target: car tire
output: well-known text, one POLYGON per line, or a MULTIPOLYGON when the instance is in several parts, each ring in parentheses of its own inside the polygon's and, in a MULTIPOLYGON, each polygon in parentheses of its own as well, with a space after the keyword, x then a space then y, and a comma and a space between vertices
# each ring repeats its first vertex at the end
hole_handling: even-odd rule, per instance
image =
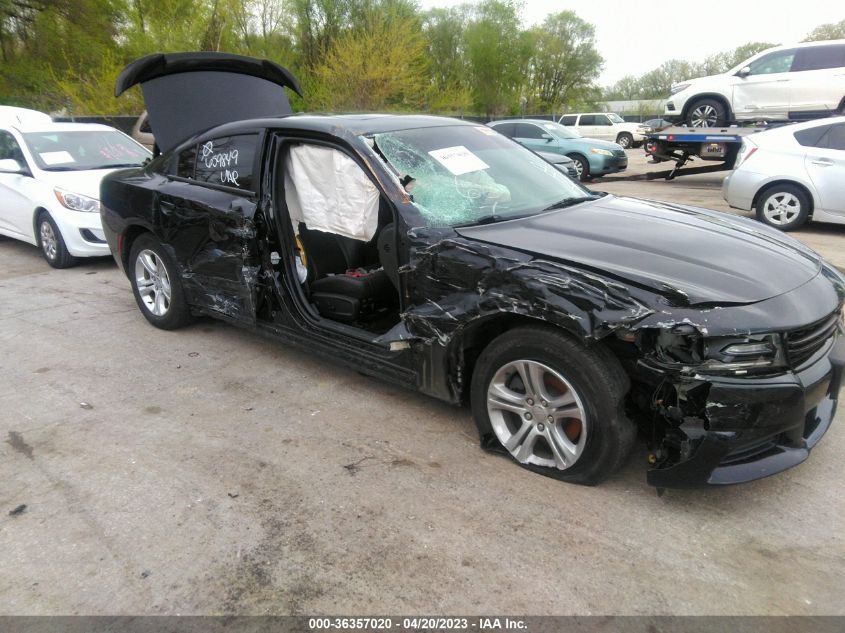
POLYGON ((783 231, 791 231, 799 228, 806 223, 809 217, 811 202, 805 191, 796 185, 786 183, 774 185, 763 190, 758 196, 756 206, 757 219, 763 223, 783 231))
POLYGON ((177 329, 189 323, 192 319, 175 263, 161 243, 149 233, 140 236, 133 242, 127 268, 136 302, 145 318, 156 327, 167 330, 177 329))
POLYGON ((624 401, 630 382, 618 361, 601 343, 587 347, 557 329, 544 327, 521 327, 505 332, 490 343, 479 356, 471 380, 471 402, 473 414, 484 448, 508 454, 523 467, 547 476, 576 484, 594 485, 619 469, 629 454, 635 438, 635 427, 624 414, 624 401), (522 375, 527 375, 537 386, 527 388, 522 375))
POLYGON ((570 154, 569 157, 574 161, 576 172, 580 181, 585 182, 591 180, 589 164, 586 158, 579 154, 570 154))
POLYGON ((616 143, 623 147, 626 150, 630 148, 634 147, 634 143, 632 134, 625 132, 618 134, 616 139, 616 143))
POLYGON ((36 236, 39 248, 44 258, 51 267, 58 269, 62 269, 74 266, 78 261, 68 250, 62 235, 57 225, 48 212, 42 210, 38 215, 36 224, 37 230, 36 236))
POLYGON ((692 127, 718 127, 726 125, 728 121, 728 114, 725 105, 717 99, 706 98, 694 100, 689 106, 685 118, 686 124, 692 127))

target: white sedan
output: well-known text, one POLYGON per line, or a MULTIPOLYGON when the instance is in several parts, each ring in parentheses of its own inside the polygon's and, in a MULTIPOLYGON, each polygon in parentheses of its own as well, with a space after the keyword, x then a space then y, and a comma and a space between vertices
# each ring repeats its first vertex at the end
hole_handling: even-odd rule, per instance
POLYGON ((57 269, 73 265, 78 257, 107 256, 110 251, 103 235, 100 216, 99 188, 102 177, 118 168, 139 166, 151 156, 150 152, 126 135, 111 127, 93 124, 55 123, 45 114, 20 108, 0 107, 0 234, 39 246, 47 262, 57 269))
POLYGON ((845 117, 832 117, 770 130, 745 138, 734 171, 723 181, 722 195, 731 207, 746 210, 754 209, 759 220, 771 226, 786 231, 798 228, 811 218, 815 221, 845 224, 845 117))

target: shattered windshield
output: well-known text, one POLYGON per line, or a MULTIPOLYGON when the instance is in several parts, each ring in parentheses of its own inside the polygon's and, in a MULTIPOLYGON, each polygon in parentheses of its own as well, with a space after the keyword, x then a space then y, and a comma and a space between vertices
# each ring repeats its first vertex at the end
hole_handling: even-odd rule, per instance
POLYGON ((384 133, 374 135, 375 149, 388 161, 430 227, 454 226, 511 219, 539 213, 553 206, 565 206, 565 202, 585 199, 590 193, 538 156, 485 126, 456 126, 432 127, 384 133))

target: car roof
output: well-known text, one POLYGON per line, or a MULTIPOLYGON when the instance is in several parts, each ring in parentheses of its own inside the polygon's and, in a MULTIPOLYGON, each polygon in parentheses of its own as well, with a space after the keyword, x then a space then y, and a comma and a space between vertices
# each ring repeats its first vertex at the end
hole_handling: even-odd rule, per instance
POLYGON ((93 123, 51 122, 29 122, 25 124, 13 124, 8 126, 14 128, 23 133, 67 132, 84 131, 113 131, 115 128, 105 125, 93 123))
POLYGON ((39 123, 44 124, 52 121, 51 117, 47 114, 42 112, 30 109, 11 106, 0 106, 0 125, 16 128, 20 126, 24 126, 39 123))
POLYGON ((839 39, 837 40, 826 40, 818 41, 802 42, 791 44, 786 44, 773 47, 766 49, 762 52, 811 47, 833 45, 845 45, 845 39, 839 39))
MULTIPOLYGON (((236 121, 222 124, 209 129, 191 138, 189 143, 199 138, 206 138, 210 135, 227 134, 234 134, 247 129, 266 128, 283 128, 322 132, 327 134, 360 136, 423 128, 461 126, 478 127, 483 124, 446 117, 423 115, 366 114, 318 114, 302 113, 292 115, 236 121)), ((184 141, 179 146, 185 145, 184 141)))
POLYGON ((493 125, 503 123, 517 123, 515 122, 524 123, 545 124, 552 123, 556 123, 556 121, 550 120, 524 118, 526 119, 504 119, 495 121, 491 121, 488 125, 493 125))
POLYGON ((783 125, 751 135, 748 138, 755 144, 759 145, 759 138, 764 139, 764 144, 768 141, 777 142, 777 139, 793 135, 797 131, 830 125, 845 123, 845 116, 835 116, 799 123, 783 125))

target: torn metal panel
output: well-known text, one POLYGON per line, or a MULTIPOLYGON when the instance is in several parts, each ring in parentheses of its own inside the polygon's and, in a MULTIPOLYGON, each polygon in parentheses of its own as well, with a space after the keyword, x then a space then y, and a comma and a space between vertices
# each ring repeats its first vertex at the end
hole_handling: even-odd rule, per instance
POLYGON ((458 237, 444 239, 431 246, 421 246, 432 239, 431 229, 416 229, 409 234, 412 243, 419 243, 408 266, 401 270, 415 297, 412 307, 402 315, 407 330, 413 335, 445 345, 465 326, 476 319, 506 312, 536 318, 565 328, 587 339, 600 339, 621 327, 635 323, 653 312, 634 297, 619 283, 553 261, 536 258, 510 250, 458 237))

